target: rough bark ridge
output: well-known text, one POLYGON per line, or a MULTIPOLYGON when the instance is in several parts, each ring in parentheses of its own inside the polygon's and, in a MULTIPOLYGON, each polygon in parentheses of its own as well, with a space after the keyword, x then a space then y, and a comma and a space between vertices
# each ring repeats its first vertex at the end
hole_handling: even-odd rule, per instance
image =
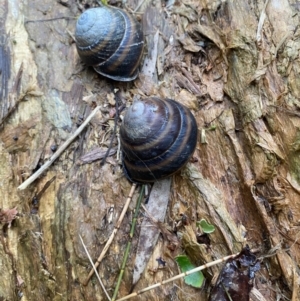
MULTIPOLYGON (((1 118, 0 141, 0 207, 4 210, 16 208, 18 215, 10 227, 7 219, 1 217, 0 248, 0 300, 90 300, 107 300, 94 278, 86 288, 82 284, 91 267, 78 236, 82 236, 93 258, 97 257, 113 229, 131 186, 125 178, 117 155, 112 155, 102 167, 100 160, 85 165, 80 158, 96 148, 107 149, 113 134, 115 107, 128 106, 134 97, 149 95, 173 98, 193 110, 201 136, 192 162, 172 181, 172 194, 165 222, 170 225, 183 213, 191 222, 179 229, 181 247, 172 252, 165 247, 166 239, 160 238, 145 272, 134 289, 139 289, 179 272, 173 258, 176 254, 185 252, 198 265, 240 250, 245 243, 263 254, 276 250, 277 254, 264 260, 253 289, 261 300, 277 300, 281 295, 290 300, 300 300, 299 262, 300 178, 300 120, 299 115, 300 71, 299 3, 293 0, 235 1, 184 0, 180 2, 142 1, 137 16, 142 21, 147 43, 145 57, 155 68, 154 74, 141 74, 137 80, 128 84, 109 81, 99 76, 91 69, 83 66, 78 57, 72 36, 77 18, 83 10, 96 4, 91 1, 60 0, 28 1, 0 0, 0 114, 1 118), (102 109, 88 127, 45 174, 24 191, 17 191, 17 187, 51 156, 53 150, 67 138, 90 112, 93 107, 102 104, 102 109), (195 221, 203 217, 218 229, 210 235, 211 245, 209 249, 196 242, 195 221), (166 260, 168 268, 151 273, 157 266, 156 258, 161 256, 166 260), (111 223, 108 218, 110 208, 114 208, 111 223)), ((212 278, 217 276, 219 266, 206 271, 207 281, 202 291, 186 286, 182 280, 161 287, 142 296, 142 300, 206 300, 212 278)), ((121 262, 130 226, 131 216, 129 211, 100 269, 100 274, 107 289, 113 289, 121 262)), ((119 295, 124 296, 130 291, 138 231, 137 231, 119 295)), ((138 0, 130 0, 125 3, 128 11, 139 5, 138 0)), ((113 137, 113 147, 117 146, 117 139, 113 137)), ((10 219, 14 218, 14 211, 10 211, 10 219)))

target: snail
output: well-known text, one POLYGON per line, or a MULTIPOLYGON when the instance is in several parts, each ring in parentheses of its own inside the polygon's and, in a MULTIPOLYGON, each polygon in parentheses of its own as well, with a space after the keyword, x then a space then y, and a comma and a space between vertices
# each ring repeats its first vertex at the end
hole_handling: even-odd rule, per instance
POLYGON ((133 80, 137 77, 139 65, 142 57, 144 41, 143 32, 141 26, 136 19, 122 9, 106 6, 86 10, 79 18, 76 25, 75 36, 77 50, 81 59, 86 65, 91 66, 100 74, 111 79, 121 81, 128 81, 133 80))
POLYGON ((123 154, 123 168, 128 179, 134 182, 143 183, 151 182, 171 176, 182 168, 188 161, 195 149, 197 141, 197 126, 196 121, 190 110, 183 105, 171 99, 161 99, 156 97, 152 97, 143 100, 135 101, 125 114, 120 130, 120 134, 121 146, 123 154))

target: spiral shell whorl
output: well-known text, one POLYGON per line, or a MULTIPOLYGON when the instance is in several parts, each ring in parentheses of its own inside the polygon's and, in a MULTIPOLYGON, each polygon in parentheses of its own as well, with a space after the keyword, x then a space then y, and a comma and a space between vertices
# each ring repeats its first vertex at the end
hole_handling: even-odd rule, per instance
POLYGON ((197 140, 197 127, 196 122, 191 112, 184 106, 170 99, 162 100, 154 97, 141 101, 135 102, 128 110, 124 117, 123 123, 120 130, 121 143, 124 155, 123 162, 125 172, 131 180, 138 182, 152 182, 162 178, 168 177, 183 167, 187 162, 194 151, 197 140))
POLYGON ((124 36, 125 23, 124 19, 117 9, 111 9, 104 7, 100 7, 87 10, 78 19, 75 32, 77 49, 82 60, 88 65, 97 65, 104 62, 114 54, 116 46, 120 44, 124 36))
POLYGON ((77 51, 83 62, 94 67, 97 72, 105 76, 115 80, 128 81, 134 79, 137 75, 137 70, 142 56, 144 40, 143 39, 143 33, 140 24, 130 15, 126 12, 120 9, 109 7, 100 7, 87 10, 78 19, 75 32, 77 51))

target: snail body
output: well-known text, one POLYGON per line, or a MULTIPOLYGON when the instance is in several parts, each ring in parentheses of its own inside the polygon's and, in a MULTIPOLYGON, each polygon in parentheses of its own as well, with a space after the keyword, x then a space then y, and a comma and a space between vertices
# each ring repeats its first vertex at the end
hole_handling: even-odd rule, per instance
POLYGON ((161 99, 156 97, 152 97, 141 101, 136 101, 127 111, 124 117, 120 130, 120 137, 123 154, 123 165, 126 176, 132 181, 144 183, 151 182, 168 177, 180 170, 188 161, 195 149, 197 141, 197 125, 194 117, 188 108, 173 100, 169 99, 161 99))
POLYGON ((106 6, 86 10, 79 18, 76 25, 75 35, 77 51, 81 59, 86 65, 91 66, 100 74, 111 79, 121 81, 129 81, 135 79, 138 73, 138 67, 142 58, 144 39, 141 26, 136 19, 122 9, 106 6))

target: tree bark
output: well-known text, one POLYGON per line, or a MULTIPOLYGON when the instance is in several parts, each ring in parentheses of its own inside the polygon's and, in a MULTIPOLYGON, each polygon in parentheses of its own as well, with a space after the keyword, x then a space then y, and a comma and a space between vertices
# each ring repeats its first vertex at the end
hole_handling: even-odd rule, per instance
MULTIPOLYGON (((261 300, 277 300, 277 295, 283 294, 289 300, 300 300, 298 267, 300 262, 299 233, 300 207, 299 117, 300 77, 299 3, 292 0, 241 1, 203 1, 186 0, 182 2, 143 1, 136 15, 142 23, 146 41, 144 66, 138 79, 131 83, 123 83, 107 80, 82 64, 77 54, 73 37, 76 19, 83 10, 96 4, 91 1, 60 0, 55 2, 50 0, 36 1, 0 0, 0 95, 1 99, 0 158, 0 207, 2 212, 0 239, 0 300, 107 300, 94 276, 87 286, 82 285, 91 267, 78 235, 81 235, 93 260, 99 256, 117 221, 131 186, 124 175, 118 154, 109 155, 104 166, 99 159, 85 165, 82 157, 97 148, 105 152, 113 138, 113 148, 118 146, 114 120, 115 107, 128 106, 134 97, 156 96, 172 98, 189 107, 195 115, 199 131, 199 140, 193 159, 181 172, 172 178, 171 196, 164 227, 170 226, 184 215, 189 222, 177 230, 179 244, 175 250, 168 250, 165 236, 160 237, 144 273, 133 290, 137 290, 180 273, 174 259, 177 254, 187 253, 196 266, 239 251, 246 243, 260 255, 273 255, 262 259, 262 268, 256 275, 255 290, 261 300), (53 153, 76 129, 97 104, 102 108, 89 125, 46 172, 25 190, 20 191, 16 188, 50 158, 53 153), (217 228, 210 236, 210 247, 196 242, 196 221, 204 218, 217 228), (168 263, 166 268, 156 270, 160 256, 168 263), (13 213, 9 224, 6 211, 14 208, 18 211, 16 219, 13 213), (154 75, 144 74, 149 61, 155 69, 154 75)), ((132 204, 107 254, 99 268, 99 273, 111 296, 121 265, 137 194, 135 193, 132 204)), ((210 287, 222 266, 217 266, 205 272, 206 282, 201 290, 186 285, 183 280, 162 286, 134 299, 149 300, 207 300, 210 287)), ((118 297, 125 296, 132 288, 132 278, 139 231, 136 232, 118 297)), ((125 9, 133 10, 139 5, 139 0, 128 0, 125 9)))

